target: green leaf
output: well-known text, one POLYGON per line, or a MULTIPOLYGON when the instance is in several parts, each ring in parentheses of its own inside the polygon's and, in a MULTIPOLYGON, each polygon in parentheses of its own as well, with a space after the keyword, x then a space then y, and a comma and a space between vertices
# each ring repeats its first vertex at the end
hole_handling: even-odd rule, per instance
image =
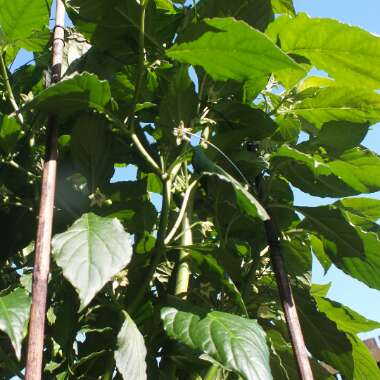
POLYGON ((29 311, 31 304, 31 299, 28 293, 23 288, 17 288, 11 293, 0 297, 0 330, 6 333, 9 337, 11 341, 18 359, 21 358, 22 341, 26 334, 29 318, 29 311))
MULTIPOLYGON (((265 331, 267 334, 270 340, 272 351, 271 364, 273 377, 277 380, 294 380, 299 378, 298 372, 291 343, 283 337, 281 333, 273 329, 265 331)), ((315 358, 309 358, 313 373, 314 380, 334 380, 335 378, 327 372, 315 358)))
POLYGON ((209 313, 202 319, 198 316, 191 313, 179 311, 176 309, 167 307, 162 309, 161 314, 161 318, 164 323, 164 329, 170 337, 196 350, 202 351, 224 367, 237 373, 245 380, 261 380, 272 379, 269 363, 269 354, 264 331, 262 329, 255 320, 250 320, 234 315, 215 311, 209 313))
POLYGON ((270 22, 272 22, 274 18, 272 7, 270 1, 266 0, 236 0, 232 1, 228 0, 201 0, 198 5, 200 18, 226 17, 232 17, 238 20, 242 20, 259 30, 264 31, 270 22))
POLYGON ((380 290, 380 280, 379 276, 380 268, 380 257, 378 253, 380 250, 380 241, 378 235, 372 232, 367 232, 358 226, 354 225, 347 214, 342 210, 338 209, 334 206, 322 206, 318 207, 297 207, 297 210, 304 214, 305 217, 300 226, 317 235, 322 242, 323 246, 325 252, 336 266, 347 274, 361 281, 370 287, 380 290))
POLYGON ((305 57, 317 68, 325 71, 332 77, 343 82, 348 82, 353 86, 380 89, 380 38, 373 34, 360 28, 341 23, 332 19, 310 18, 303 13, 288 21, 279 33, 280 46, 286 53, 305 57))
POLYGON ((372 193, 380 190, 380 157, 375 153, 367 149, 358 147, 358 148, 345 151, 339 158, 329 163, 332 173, 344 181, 349 186, 356 191, 357 194, 362 193, 372 193))
POLYGON ((363 332, 368 332, 378 328, 380 328, 380 323, 375 321, 369 320, 353 310, 348 307, 343 305, 340 303, 329 299, 324 297, 318 296, 314 293, 312 288, 313 296, 317 303, 318 308, 321 312, 325 313, 328 318, 336 323, 339 330, 349 333, 353 334, 357 334, 363 332))
POLYGON ((348 150, 335 159, 322 158, 319 154, 312 155, 298 150, 283 144, 277 152, 273 154, 271 162, 273 167, 278 170, 295 186, 303 191, 316 196, 322 196, 339 197, 374 192, 380 190, 380 158, 374 153, 367 149, 361 148, 356 148, 348 150))
POLYGON ((311 294, 314 298, 319 297, 326 297, 331 287, 332 283, 330 282, 326 284, 312 284, 310 291, 311 294))
POLYGON ((99 80, 96 75, 88 73, 83 73, 62 81, 44 90, 35 97, 31 102, 26 104, 25 109, 35 108, 49 114, 56 113, 60 115, 71 115, 77 111, 85 110, 89 108, 100 111, 104 111, 105 106, 110 102, 111 98, 110 88, 108 82, 99 80))
POLYGON ((145 360, 147 352, 145 345, 144 339, 133 320, 132 320, 128 314, 126 317, 117 338, 117 345, 118 347, 114 354, 116 365, 123 378, 126 380, 134 379, 135 380, 142 380, 147 379, 146 369, 147 369, 145 360))
POLYGON ((79 295, 81 304, 80 311, 89 304, 98 291, 115 275, 125 267, 131 259, 132 253, 132 245, 130 239, 129 234, 125 232, 121 224, 117 219, 105 218, 100 217, 92 213, 84 214, 84 215, 73 224, 67 231, 55 236, 52 243, 53 249, 53 256, 58 265, 62 268, 64 275, 76 289, 79 295))
POLYGON ((16 0, 12 1, 6 0, 0 0, 0 29, 2 32, 4 41, 2 43, 6 45, 12 45, 16 44, 19 47, 27 47, 23 41, 26 40, 36 32, 41 30, 44 26, 48 25, 50 14, 50 10, 49 8, 51 1, 39 0, 16 0))
POLYGON ((171 1, 169 0, 154 0, 156 5, 156 8, 160 10, 162 10, 169 14, 175 14, 176 12, 176 11, 171 1))
POLYGON ((331 268, 332 263, 330 259, 325 252, 324 248, 323 243, 318 237, 310 233, 309 237, 312 248, 313 253, 317 258, 319 262, 322 266, 326 275, 327 271, 331 268))
POLYGON ((243 81, 288 69, 298 70, 301 77, 306 73, 292 60, 270 41, 268 37, 241 21, 237 21, 232 18, 215 18, 206 20, 203 26, 208 30, 201 37, 194 41, 184 43, 175 45, 167 51, 167 55, 172 58, 181 62, 202 66, 209 75, 215 80, 224 80, 233 79, 237 81, 243 81))
POLYGON ((282 145, 278 151, 272 155, 271 163, 274 169, 278 171, 295 186, 307 193, 321 197, 328 196, 344 196, 349 194, 353 191, 349 187, 333 174, 331 169, 328 164, 324 162, 319 158, 285 145, 282 145))
POLYGON ((380 379, 380 373, 375 361, 365 345, 355 335, 361 332, 367 332, 380 327, 380 323, 369 320, 347 307, 337 302, 325 298, 323 294, 320 296, 315 291, 314 284, 312 290, 312 294, 317 303, 319 311, 324 313, 331 321, 335 322, 339 330, 348 334, 347 336, 351 343, 352 347, 352 354, 354 365, 354 372, 352 378, 360 380, 373 379, 380 379))
POLYGON ((328 364, 339 371, 344 376, 351 380, 354 368, 351 343, 344 333, 338 330, 336 323, 328 319, 326 315, 318 310, 316 302, 310 296, 308 292, 299 288, 294 291, 301 324, 304 334, 305 341, 308 349, 314 357, 328 364))
POLYGON ((346 150, 357 147, 365 137, 369 129, 369 125, 338 121, 332 121, 334 122, 329 122, 323 125, 316 138, 311 139, 308 143, 318 149, 321 146, 325 148, 330 155, 337 156, 341 154, 346 150))
POLYGON ((221 126, 217 135, 214 141, 217 146, 223 150, 226 145, 231 145, 239 148, 243 141, 250 139, 254 141, 263 139, 273 134, 277 127, 276 123, 264 112, 262 110, 253 108, 247 105, 235 101, 233 102, 221 102, 212 107, 213 119, 221 126))
POLYGON ((311 231, 311 232, 316 231, 318 235, 323 236, 326 253, 330 256, 332 252, 335 252, 336 256, 353 257, 364 257, 363 244, 355 229, 344 216, 342 212, 333 206, 322 206, 318 207, 297 207, 297 210, 305 215, 305 219, 302 221, 301 226, 311 231), (328 245, 327 241, 331 242, 328 245))
POLYGON ((234 178, 223 169, 211 161, 201 149, 197 148, 194 155, 193 160, 194 167, 199 171, 206 175, 216 175, 220 179, 231 184, 235 192, 236 200, 241 210, 249 216, 253 218, 259 217, 262 220, 268 220, 269 216, 265 209, 249 191, 234 178))
MULTIPOLYGON (((240 309, 243 313, 247 313, 246 307, 243 299, 241 294, 236 286, 228 274, 222 266, 218 262, 216 258, 209 254, 203 253, 198 251, 194 249, 190 249, 191 255, 191 262, 197 266, 199 271, 209 280, 216 280, 218 285, 222 285, 224 290, 230 295, 236 304, 240 309)), ((186 249, 186 246, 181 248, 186 249)))
POLYGON ((22 129, 19 123, 15 117, 10 117, 6 115, 2 120, 0 126, 0 147, 6 154, 13 153, 19 139, 22 133, 22 129))
POLYGON ((380 218, 380 200, 370 198, 360 197, 358 198, 345 198, 338 201, 335 204, 339 207, 370 220, 370 221, 375 222, 380 218))
POLYGON ((367 379, 376 380, 380 380, 380 372, 377 364, 372 355, 368 349, 362 341, 356 336, 350 335, 349 338, 353 348, 353 352, 352 353, 355 365, 354 370, 354 374, 353 378, 356 380, 369 380, 367 379))
POLYGON ((287 14, 293 16, 295 15, 295 11, 293 3, 293 0, 271 0, 273 11, 276 14, 287 14))
POLYGON ((114 166, 111 155, 112 143, 112 137, 109 128, 105 119, 96 114, 91 113, 87 113, 80 116, 76 121, 72 132, 71 145, 71 149, 73 160, 76 165, 80 170, 82 174, 86 176, 90 192, 94 192, 97 187, 102 188, 102 185, 108 183, 112 176, 114 170, 114 166))
POLYGON ((194 84, 191 80, 188 73, 188 67, 183 65, 179 69, 174 72, 160 106, 159 117, 160 115, 160 123, 166 130, 165 132, 172 135, 172 129, 178 127, 181 121, 188 127, 193 118, 197 115, 197 110, 198 100, 195 91, 194 84))
POLYGON ((284 258, 286 268, 288 272, 294 276, 303 275, 307 272, 311 272, 312 264, 312 259, 310 247, 309 248, 308 244, 300 239, 293 238, 290 240, 281 240, 281 248, 284 258))
POLYGON ((317 91, 314 96, 295 103, 296 104, 288 111, 302 117, 319 128, 328 121, 344 121, 353 123, 366 124, 366 123, 373 124, 380 121, 380 95, 370 90, 360 88, 348 87, 339 87, 326 87, 317 91))

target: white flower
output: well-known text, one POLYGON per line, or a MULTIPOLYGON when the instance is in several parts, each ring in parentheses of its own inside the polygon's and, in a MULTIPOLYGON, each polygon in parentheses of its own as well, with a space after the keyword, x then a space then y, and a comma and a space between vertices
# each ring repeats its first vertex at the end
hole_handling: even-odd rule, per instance
POLYGON ((176 136, 176 144, 179 145, 184 141, 190 141, 190 139, 189 135, 191 135, 192 131, 192 129, 190 128, 186 128, 184 123, 185 122, 181 121, 178 127, 173 129, 173 135, 176 136))
POLYGON ((90 206, 92 207, 96 205, 96 206, 101 207, 105 204, 111 204, 112 202, 112 201, 107 199, 105 195, 101 192, 99 188, 97 188, 95 192, 89 195, 90 202, 90 206))
POLYGON ((205 222, 201 222, 201 232, 205 237, 207 232, 212 232, 214 225, 212 222, 208 221, 203 221, 205 222))

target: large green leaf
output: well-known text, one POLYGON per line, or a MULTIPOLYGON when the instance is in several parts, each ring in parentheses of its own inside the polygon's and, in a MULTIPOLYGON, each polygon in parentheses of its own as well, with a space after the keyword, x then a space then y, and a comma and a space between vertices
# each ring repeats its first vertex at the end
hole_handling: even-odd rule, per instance
MULTIPOLYGON (((271 343, 272 353, 271 362, 272 374, 275 380, 298 380, 299 376, 291 343, 287 340, 284 337, 279 331, 272 329, 266 331, 271 343)), ((314 380, 334 380, 335 378, 327 372, 325 368, 314 358, 309 358, 313 373, 314 380)))
POLYGON ((159 112, 159 125, 162 126, 164 134, 169 135, 173 138, 173 128, 177 128, 182 121, 186 127, 189 127, 192 120, 197 114, 197 110, 198 100, 195 91, 194 84, 191 80, 188 73, 188 67, 182 64, 179 69, 175 71, 169 83, 164 96, 161 102, 159 112))
POLYGON ((268 37, 241 21, 237 21, 232 18, 215 18, 206 20, 203 26, 207 31, 196 40, 175 45, 167 51, 167 55, 172 58, 181 62, 202 66, 206 71, 210 75, 216 80, 222 80, 233 79, 237 81, 244 81, 254 78, 260 77, 275 72, 279 72, 283 70, 292 69, 299 71, 301 77, 305 72, 290 58, 271 42, 268 37))
POLYGON ((333 206, 322 206, 318 207, 298 207, 297 209, 307 217, 302 221, 301 225, 311 231, 315 230, 319 234, 325 239, 329 240, 332 243, 326 247, 329 254, 333 251, 339 256, 350 257, 363 257, 363 243, 362 241, 356 232, 355 228, 345 217, 342 212, 333 206))
POLYGON ((326 274, 332 264, 331 260, 326 253, 324 248, 323 243, 318 237, 310 233, 309 237, 313 253, 317 258, 319 262, 322 266, 326 274))
POLYGON ((228 293, 234 301, 239 307, 242 312, 246 313, 246 307, 243 299, 241 294, 229 275, 226 271, 220 264, 215 257, 210 254, 200 252, 195 249, 189 248, 191 255, 191 260, 192 264, 196 266, 197 270, 195 271, 200 271, 206 278, 217 283, 218 286, 222 286, 224 291, 228 293))
POLYGON ((312 257, 310 248, 307 242, 300 240, 302 239, 293 238, 288 240, 281 240, 281 248, 284 258, 286 268, 288 273, 296 276, 303 275, 307 272, 311 272, 312 264, 312 257))
POLYGON ((358 193, 372 193, 380 190, 380 158, 376 153, 364 148, 357 147, 346 151, 338 157, 338 159, 328 162, 333 174, 342 179, 344 182, 358 193))
POLYGON ((5 116, 0 123, 0 147, 4 152, 8 153, 13 153, 14 149, 16 146, 17 142, 20 137, 22 133, 21 131, 21 127, 19 123, 15 117, 11 117, 5 116))
POLYGON ((319 128, 325 123, 331 121, 345 121, 355 123, 366 123, 373 124, 380 121, 380 95, 370 90, 360 88, 346 87, 337 87, 326 87, 319 90, 311 97, 295 103, 291 109, 283 112, 290 112, 302 117, 319 128))
POLYGON ((279 171, 285 178, 291 182, 293 186, 297 187, 303 191, 310 194, 322 197, 329 196, 344 196, 351 195, 356 193, 339 178, 334 175, 328 164, 321 159, 288 146, 284 145, 272 156, 271 163, 274 169, 279 171))
POLYGON ((307 347, 314 357, 330 365, 337 370, 343 375, 350 379, 353 378, 354 364, 352 354, 352 347, 350 342, 346 335, 338 329, 336 323, 327 318, 325 314, 319 311, 316 303, 306 290, 298 289, 295 292, 296 303, 307 347))
POLYGON ((324 313, 329 319, 335 322, 339 330, 347 334, 352 346, 352 355, 354 363, 354 372, 353 377, 355 380, 380 379, 380 373, 372 356, 365 345, 356 336, 357 333, 362 332, 367 332, 380 327, 380 323, 369 320, 347 307, 337 302, 328 299, 322 296, 319 296, 313 291, 314 285, 312 289, 312 294, 317 303, 319 311, 324 313))
POLYGON ((378 235, 372 232, 367 232, 358 226, 355 226, 346 213, 342 210, 338 209, 334 206, 322 206, 318 207, 298 207, 297 209, 306 216, 300 225, 318 235, 322 242, 325 253, 329 256, 333 263, 347 274, 363 282, 370 287, 380 289, 380 257, 378 253, 380 250, 380 241, 378 235))
POLYGON ((353 348, 353 352, 352 353, 355 366, 354 369, 354 374, 353 378, 356 380, 369 380, 367 379, 376 380, 380 380, 380 373, 379 368, 374 358, 368 349, 362 341, 358 337, 353 335, 349 335, 349 339, 353 348))
POLYGON ((339 121, 332 121, 323 125, 317 136, 309 141, 309 144, 317 149, 321 146, 326 149, 328 153, 335 157, 341 154, 345 151, 356 147, 360 144, 368 132, 369 126, 368 124, 362 124, 339 121))
POLYGON ((328 318, 336 323, 339 330, 349 333, 353 334, 357 334, 363 332, 368 332, 378 328, 380 328, 380 322, 369 320, 353 310, 348 307, 343 305, 339 302, 333 301, 327 298, 315 295, 312 287, 312 294, 317 303, 318 308, 321 312, 325 313, 328 318))
POLYGON ((380 38, 377 36, 357 27, 347 25, 332 19, 309 18, 306 14, 299 14, 296 18, 288 20, 281 29, 279 33, 279 38, 282 49, 289 54, 299 55, 305 57, 317 68, 325 71, 331 76, 342 82, 349 82, 351 86, 366 87, 380 89, 380 38))
POLYGON ((279 14, 284 14, 295 15, 295 11, 294 7, 293 0, 271 0, 273 11, 274 13, 279 14))
POLYGON ((376 222, 380 217, 380 200, 371 198, 361 197, 356 198, 345 198, 340 200, 335 204, 339 207, 341 207, 354 214, 357 214, 368 219, 373 222, 376 222))
POLYGON ((274 168, 280 171, 293 185, 310 194, 323 197, 327 196, 334 197, 346 196, 374 192, 380 190, 380 159, 375 153, 363 148, 355 148, 346 151, 336 158, 327 159, 317 154, 312 155, 283 144, 277 152, 273 154, 271 162, 274 168))
POLYGON ((242 20, 254 27, 262 31, 264 31, 268 24, 273 21, 274 16, 270 0, 236 0, 232 1, 228 0, 203 0, 199 2, 199 14, 202 18, 225 17, 232 17, 238 20, 242 20))
POLYGON ((55 113, 59 115, 64 115, 71 114, 76 111, 85 110, 88 108, 103 111, 105 106, 110 102, 111 98, 110 88, 108 82, 99 80, 95 74, 85 73, 76 75, 60 82, 46 89, 36 96, 31 102, 26 104, 26 109, 34 108, 47 113, 55 113))
POLYGON ((51 1, 43 0, 16 0, 12 1, 6 0, 0 0, 0 31, 2 31, 4 41, 0 42, 1 43, 7 45, 16 45, 19 47, 28 47, 24 46, 28 39, 28 37, 32 37, 35 32, 41 31, 44 26, 48 25, 50 13, 50 9, 49 8, 51 1))
POLYGON ((84 215, 73 224, 67 231, 55 236, 52 243, 53 249, 53 256, 58 264, 62 269, 64 275, 76 289, 79 295, 82 309, 89 304, 98 291, 115 275, 125 267, 131 259, 132 253, 132 244, 128 233, 125 232, 123 227, 117 219, 105 218, 100 217, 92 213, 84 214, 84 215))
POLYGON ((198 316, 191 313, 179 311, 176 309, 167 307, 162 309, 161 314, 165 330, 170 337, 194 349, 201 351, 210 356, 224 367, 229 369, 240 375, 244 380, 261 380, 272 379, 269 363, 269 353, 266 341, 265 333, 255 320, 250 320, 234 315, 215 311, 209 313, 202 319, 198 316))
POLYGON ((128 314, 126 317, 117 338, 117 343, 118 347, 114 354, 116 365, 123 378, 126 380, 134 379, 135 380, 142 380, 147 379, 146 369, 147 369, 145 360, 147 352, 145 345, 144 339, 133 320, 132 320, 128 314))
POLYGON ((223 169, 211 161, 201 149, 197 148, 194 155, 193 160, 194 167, 199 171, 206 175, 216 175, 220 179, 231 184, 235 192, 236 200, 242 211, 252 218, 256 218, 258 217, 263 220, 268 220, 269 216, 265 209, 249 191, 234 178, 223 169))
POLYGON ((6 333, 9 337, 11 341, 18 359, 20 359, 21 355, 22 340, 26 334, 29 317, 29 311, 31 303, 31 298, 25 290, 21 288, 17 288, 11 293, 0 297, 0 330, 6 333))
POLYGON ((271 136, 277 128, 276 123, 263 111, 238 102, 221 102, 212 107, 213 118, 221 127, 214 141, 216 145, 224 151, 224 147, 227 145, 235 145, 235 149, 240 147, 243 142, 248 139, 255 141, 271 136))
POLYGON ((114 164, 111 157, 112 141, 112 137, 109 128, 105 119, 96 114, 90 113, 82 114, 76 121, 72 133, 71 143, 70 145, 74 163, 87 178, 89 190, 93 193, 97 187, 102 188, 102 185, 107 183, 111 179, 114 169, 114 164))

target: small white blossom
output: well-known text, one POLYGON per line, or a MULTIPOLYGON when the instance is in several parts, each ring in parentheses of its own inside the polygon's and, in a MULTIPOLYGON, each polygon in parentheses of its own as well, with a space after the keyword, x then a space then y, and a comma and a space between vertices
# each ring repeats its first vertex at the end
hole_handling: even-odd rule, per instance
POLYGON ((203 221, 205 222, 201 222, 201 232, 205 237, 207 232, 212 232, 214 225, 212 222, 208 221, 203 221))
POLYGON ((99 188, 97 188, 95 192, 89 195, 90 202, 90 206, 92 207, 96 205, 96 206, 101 207, 105 204, 111 204, 112 202, 111 200, 107 200, 106 196, 101 192, 99 188))
POLYGON ((192 131, 192 129, 190 128, 186 128, 184 123, 182 120, 177 128, 174 128, 173 133, 175 137, 176 135, 176 144, 179 145, 183 142, 186 141, 190 141, 190 139, 189 135, 191 135, 192 131))

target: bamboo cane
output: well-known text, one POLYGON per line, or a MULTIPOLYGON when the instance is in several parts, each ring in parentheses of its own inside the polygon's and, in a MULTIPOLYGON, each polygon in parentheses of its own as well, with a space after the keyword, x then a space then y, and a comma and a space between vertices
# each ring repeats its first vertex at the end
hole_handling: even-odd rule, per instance
MULTIPOLYGON (((42 177, 41 194, 35 252, 35 259, 33 276, 32 297, 27 354, 26 373, 25 380, 41 380, 42 370, 45 320, 47 291, 50 261, 51 240, 53 219, 54 203, 56 181, 57 159, 57 124, 55 116, 50 116, 48 120, 48 129, 46 147, 46 153, 42 177)), ((56 17, 55 24, 52 57, 52 74, 51 83, 57 83, 61 77, 61 71, 64 42, 64 25, 65 9, 62 0, 56 0, 56 17)))

